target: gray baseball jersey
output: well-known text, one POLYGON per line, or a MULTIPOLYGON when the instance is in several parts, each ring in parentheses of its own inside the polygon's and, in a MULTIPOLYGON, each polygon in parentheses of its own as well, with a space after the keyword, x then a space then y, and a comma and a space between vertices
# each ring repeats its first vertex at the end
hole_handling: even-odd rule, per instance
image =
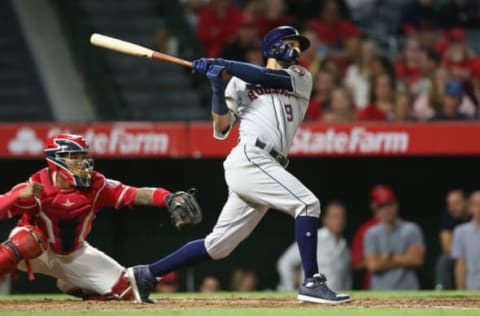
MULTIPOLYGON (((291 76, 293 91, 252 86, 237 78, 232 78, 226 89, 226 98, 238 105, 236 117, 240 122, 240 141, 231 151, 224 163, 226 182, 229 188, 229 197, 212 232, 206 238, 205 245, 210 256, 215 259, 225 258, 243 240, 249 235, 270 208, 282 211, 294 217, 301 216, 319 217, 320 213, 320 203, 313 193, 283 167, 269 153, 272 148, 286 156, 296 132, 305 115, 312 87, 311 73, 299 66, 292 66, 285 71, 291 76), (257 138, 265 143, 266 147, 262 149, 256 146, 257 138)), ((228 133, 220 133, 214 129, 214 136, 221 139, 226 138, 228 133)))
MULTIPOLYGON (((312 79, 311 75, 305 68, 295 65, 285 70, 291 76, 293 91, 288 91, 283 89, 265 88, 258 86, 251 86, 237 77, 233 77, 228 84, 226 89, 225 94, 227 100, 233 100, 238 106, 237 115, 240 121, 240 138, 254 138, 258 137, 262 141, 272 145, 274 149, 286 156, 296 132, 300 124, 303 120, 308 104, 312 87, 312 79)), ((216 138, 224 138, 225 136, 217 133, 216 138)))

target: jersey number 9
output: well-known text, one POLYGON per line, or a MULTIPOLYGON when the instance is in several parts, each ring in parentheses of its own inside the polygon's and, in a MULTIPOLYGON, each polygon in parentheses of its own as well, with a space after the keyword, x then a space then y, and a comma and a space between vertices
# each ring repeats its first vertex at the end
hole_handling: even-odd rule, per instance
POLYGON ((289 121, 289 122, 293 120, 293 110, 291 105, 290 104, 286 104, 284 105, 287 121, 289 121))

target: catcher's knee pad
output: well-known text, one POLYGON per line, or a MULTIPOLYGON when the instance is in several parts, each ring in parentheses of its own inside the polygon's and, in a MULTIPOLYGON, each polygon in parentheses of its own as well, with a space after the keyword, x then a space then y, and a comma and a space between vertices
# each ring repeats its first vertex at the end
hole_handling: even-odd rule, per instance
POLYGON ((306 201, 302 202, 296 210, 295 213, 295 217, 302 216, 319 217, 321 212, 320 203, 318 199, 314 196, 311 197, 313 198, 311 198, 306 201))
POLYGON ((27 260, 35 258, 41 255, 48 247, 47 238, 39 228, 32 226, 25 226, 14 233, 7 241, 0 245, 0 276, 15 271, 17 265, 22 259, 27 260))

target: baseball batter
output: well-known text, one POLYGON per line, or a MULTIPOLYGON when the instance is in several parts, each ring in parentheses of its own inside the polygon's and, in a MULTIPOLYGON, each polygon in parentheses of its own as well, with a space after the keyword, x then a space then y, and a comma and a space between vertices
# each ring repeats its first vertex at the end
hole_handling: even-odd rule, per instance
POLYGON ((313 193, 284 168, 288 165, 287 154, 299 125, 303 120, 309 100, 312 87, 312 76, 306 69, 295 64, 300 53, 309 47, 309 41, 291 26, 284 26, 273 29, 265 37, 263 43, 263 54, 267 67, 220 59, 200 59, 192 63, 196 72, 208 75, 212 90, 212 109, 214 137, 221 139, 226 138, 235 121, 239 119, 240 137, 239 142, 224 161, 225 178, 229 188, 229 196, 213 230, 206 238, 190 242, 174 253, 150 265, 130 267, 126 272, 138 301, 152 303, 148 296, 155 283, 155 278, 190 264, 207 259, 217 260, 227 257, 254 229, 270 208, 281 210, 295 218, 295 231, 305 273, 305 279, 299 291, 298 300, 335 304, 350 301, 350 296, 338 295, 328 288, 325 276, 319 273, 316 259, 318 219, 320 214, 320 203, 313 193), (223 79, 227 75, 233 76, 225 89, 223 79))
POLYGON ((129 299, 133 298, 130 286, 124 276, 125 268, 104 253, 90 245, 86 240, 90 232, 95 215, 105 206, 117 208, 139 205, 150 205, 168 208, 171 216, 177 226, 198 222, 201 218, 200 210, 193 196, 189 193, 181 191, 173 193, 163 188, 136 188, 108 178, 93 170, 92 160, 88 158, 89 147, 85 139, 78 135, 61 134, 50 137, 47 141, 45 151, 48 166, 32 175, 29 180, 16 186, 10 191, 0 196, 0 219, 21 215, 17 227, 13 229, 7 241, 0 245, 0 278, 19 269, 28 272, 32 281, 34 272, 51 276, 57 279, 57 285, 62 292, 87 299, 105 300, 110 299, 129 299))

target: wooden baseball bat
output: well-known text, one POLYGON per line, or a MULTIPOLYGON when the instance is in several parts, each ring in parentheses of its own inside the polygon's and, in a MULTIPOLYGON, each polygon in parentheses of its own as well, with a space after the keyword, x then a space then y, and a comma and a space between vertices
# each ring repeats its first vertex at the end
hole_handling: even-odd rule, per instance
POLYGON ((188 67, 192 67, 192 63, 190 61, 165 54, 130 42, 121 40, 108 36, 96 33, 93 33, 90 38, 90 44, 122 53, 139 57, 147 58, 156 59, 180 65, 188 67))

